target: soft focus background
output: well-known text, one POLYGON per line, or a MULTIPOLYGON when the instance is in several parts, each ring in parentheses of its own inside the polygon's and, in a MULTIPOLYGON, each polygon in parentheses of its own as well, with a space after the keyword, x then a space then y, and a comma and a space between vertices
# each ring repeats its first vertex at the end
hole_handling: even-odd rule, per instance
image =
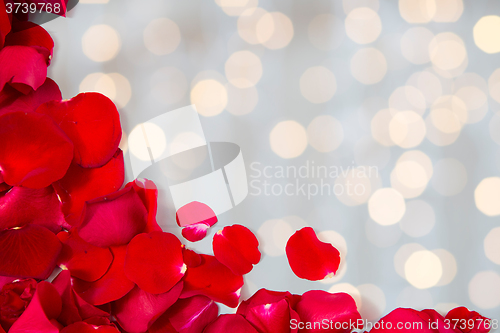
MULTIPOLYGON (((210 253, 212 234, 227 224, 243 224, 258 234, 264 259, 246 277, 243 298, 262 288, 302 293, 312 289, 349 292, 355 298, 364 317, 373 321, 396 307, 435 308, 443 312, 459 304, 473 308, 490 317, 500 319, 500 33, 499 0, 335 0, 286 1, 264 0, 201 0, 179 1, 151 0, 82 0, 66 19, 57 19, 44 25, 55 39, 56 49, 49 76, 58 81, 65 99, 84 91, 101 91, 119 106, 125 139, 136 125, 162 113, 195 103, 208 140, 234 142, 241 147, 252 186, 245 202, 221 216, 205 241, 187 246, 210 253), (306 224, 315 228, 323 240, 333 243, 342 252, 343 263, 335 278, 318 283, 297 279, 289 268, 283 248, 289 235, 306 224), (307 177, 274 174, 281 167, 309 169, 307 177), (338 189, 335 193, 314 193, 314 185, 338 189), (297 184, 311 187, 310 195, 295 192, 297 184), (327 177, 311 173, 320 166, 329 170, 327 177), (293 196, 279 192, 290 182, 293 196), (269 178, 258 174, 268 165, 269 178), (264 180, 270 185, 266 196, 264 180)), ((180 234, 175 224, 175 213, 160 199, 159 222, 165 230, 180 234)), ((126 159, 135 150, 122 141, 126 159)), ((181 177, 189 178, 191 170, 184 168, 181 177)))

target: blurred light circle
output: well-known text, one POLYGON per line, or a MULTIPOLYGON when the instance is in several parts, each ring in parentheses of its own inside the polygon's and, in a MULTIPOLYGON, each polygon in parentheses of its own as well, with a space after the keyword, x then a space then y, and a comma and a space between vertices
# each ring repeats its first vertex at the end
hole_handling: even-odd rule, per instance
POLYGON ((430 43, 434 37, 434 35, 431 31, 426 28, 422 27, 414 27, 409 29, 405 32, 401 38, 401 51, 404 57, 410 62, 414 64, 424 64, 429 62, 430 60, 428 49, 430 43))
POLYGON ((411 110, 419 114, 419 115, 423 115, 426 109, 426 102, 425 97, 420 90, 413 86, 404 86, 396 88, 389 98, 389 108, 395 113, 395 111, 402 111, 411 110))
POLYGON ((246 10, 255 8, 258 4, 258 0, 215 0, 215 1, 227 15, 232 16, 239 16, 246 10))
POLYGON ((414 287, 410 286, 402 290, 402 292, 398 295, 397 306, 400 307, 411 308, 419 311, 421 310, 433 308, 434 302, 431 294, 428 290, 424 289, 418 289, 414 287))
POLYGON ((382 225, 391 225, 399 222, 405 213, 406 207, 404 197, 399 192, 392 188, 382 188, 373 193, 368 202, 368 209, 370 217, 376 222, 382 225))
POLYGON ((128 151, 128 136, 125 131, 122 130, 122 135, 118 148, 120 148, 123 152, 123 154, 126 154, 128 151))
POLYGON ((424 71, 420 72, 417 72, 411 75, 406 84, 417 88, 423 95, 426 101, 427 105, 431 105, 433 103, 441 96, 443 91, 443 87, 440 80, 437 76, 432 73, 428 71, 424 71))
POLYGON ((118 73, 111 73, 107 74, 101 73, 93 73, 84 78, 79 87, 80 92, 99 92, 105 95, 115 103, 118 109, 125 107, 128 103, 131 97, 131 87, 129 81, 122 75, 118 73))
POLYGON ((426 250, 423 246, 417 243, 409 243, 400 247, 394 256, 394 267, 396 272, 400 277, 405 278, 405 265, 408 259, 413 253, 426 250))
POLYGON ((473 304, 478 307, 482 309, 490 309, 497 308, 500 304, 500 276, 497 272, 491 271, 483 271, 476 274, 472 279, 469 284, 469 297, 473 304))
POLYGON ((403 148, 412 148, 418 146, 424 138, 426 133, 426 126, 421 116, 417 113, 413 111, 401 111, 394 115, 389 124, 389 132, 391 140, 397 145, 403 148))
POLYGON ((379 248, 387 248, 392 246, 396 244, 400 239, 402 235, 402 231, 397 224, 386 226, 388 225, 381 225, 375 222, 371 219, 368 219, 365 225, 365 234, 369 242, 375 246, 379 248))
POLYGON ((267 255, 272 256, 280 256, 285 254, 286 239, 284 242, 282 241, 286 238, 287 239, 293 235, 294 231, 291 226, 281 219, 271 219, 273 220, 268 220, 263 223, 258 230, 257 234, 262 251, 267 255), (278 242, 275 241, 275 234, 283 235, 278 240, 278 242))
POLYGON ((320 232, 317 235, 318 239, 323 242, 332 244, 334 247, 338 249, 340 253, 342 258, 345 259, 347 254, 347 244, 343 236, 335 231, 331 230, 328 230, 320 232))
POLYGON ((406 212, 400 222, 400 226, 403 232, 411 237, 415 238, 424 236, 430 233, 430 231, 434 228, 436 220, 435 214, 434 210, 431 205, 426 202, 422 200, 411 200, 406 203, 406 212))
POLYGON ((417 150, 404 152, 397 161, 394 169, 391 173, 390 178, 392 187, 402 194, 404 198, 414 198, 420 196, 427 187, 428 182, 431 178, 433 174, 432 162, 426 154, 417 150))
POLYGON ((418 163, 414 161, 408 160, 409 161, 404 161, 397 164, 394 170, 396 176, 398 180, 402 185, 411 189, 415 189, 425 187, 429 179, 427 174, 423 166, 418 163))
POLYGON ((337 293, 341 292, 349 294, 354 300, 358 309, 362 307, 362 302, 361 295, 358 289, 352 285, 348 283, 339 283, 341 284, 336 284, 331 287, 328 291, 330 293, 337 293))
POLYGON ((483 16, 475 25, 473 29, 473 33, 474 41, 477 47, 488 54, 492 54, 500 52, 500 40, 498 37, 500 34, 500 17, 496 15, 489 15, 487 16, 483 16))
POLYGON ((174 67, 165 67, 159 69, 153 73, 150 81, 151 85, 151 93, 154 98, 164 104, 169 105, 177 103, 181 101, 187 93, 188 85, 187 79, 182 71, 174 67))
POLYGON ((273 12, 271 13, 265 13, 259 20, 256 26, 256 32, 257 36, 265 36, 263 40, 258 40, 261 44, 270 49, 280 49, 286 47, 292 39, 294 35, 294 31, 292 22, 288 16, 280 12, 273 12), (273 25, 272 34, 269 33, 271 27, 273 25), (271 35, 267 38, 268 34, 271 35))
POLYGON ((300 156, 304 151, 307 148, 308 140, 306 131, 302 125, 295 121, 291 120, 287 121, 283 121, 277 124, 270 132, 270 144, 272 151, 281 157, 286 159, 293 158, 300 156))
POLYGON ((487 257, 490 260, 496 264, 500 265, 500 227, 495 227, 497 228, 492 229, 485 238, 484 241, 484 250, 487 257))
POLYGON ((343 8, 346 15, 350 13, 353 10, 360 7, 367 7, 375 11, 379 10, 380 3, 379 5, 379 0, 342 0, 343 8))
POLYGON ((309 101, 316 104, 328 102, 334 95, 337 88, 336 78, 332 72, 323 66, 315 66, 307 69, 302 75, 300 79, 300 89, 303 96, 309 101))
POLYGON ((497 68, 490 76, 488 82, 488 86, 490 95, 495 101, 500 103, 500 68, 497 68))
POLYGON ((475 190, 474 195, 475 199, 475 203, 478 209, 483 213, 488 216, 496 216, 500 215, 500 177, 490 177, 482 180, 478 185, 475 190))
POLYGON ((449 71, 457 68, 465 62, 467 58, 467 52, 464 43, 460 37, 453 33, 449 32, 444 32, 435 36, 429 44, 429 56, 433 65, 439 69, 445 71, 449 71))
POLYGON ((455 79, 454 87, 455 89, 454 95, 461 100, 465 104, 467 111, 467 116, 466 123, 475 123, 481 121, 487 113, 488 111, 487 84, 483 77, 475 73, 466 73, 455 79))
POLYGON ((384 55, 378 49, 372 48, 364 48, 357 51, 351 59, 350 69, 354 78, 363 84, 369 85, 377 83, 383 79, 387 72, 387 63, 384 55))
POLYGON ((248 88, 257 84, 262 75, 262 65, 259 57, 250 51, 244 50, 233 53, 228 59, 225 64, 225 70, 226 76, 229 82, 238 88, 248 88))
POLYGON ((379 36, 382 30, 382 26, 380 18, 375 10, 365 7, 359 7, 361 8, 356 8, 349 12, 345 21, 346 34, 350 39, 359 44, 368 44, 374 42, 379 36))
POLYGON ((433 21, 438 22, 456 22, 461 16, 464 10, 464 6, 462 0, 435 0, 436 4, 436 12, 433 17, 433 21))
POLYGON ((467 172, 465 166, 457 160, 453 158, 446 158, 438 161, 434 166, 434 174, 432 180, 432 186, 438 193, 444 196, 452 196, 461 192, 464 188, 467 182, 467 172))
POLYGON ((159 18, 150 22, 145 29, 143 35, 145 47, 151 52, 156 55, 164 55, 169 54, 175 51, 180 43, 181 39, 181 36, 179 28, 176 23, 169 19, 165 18, 159 18))
POLYGON ((443 272, 441 261, 437 255, 430 251, 424 250, 426 251, 417 251, 410 255, 405 264, 405 276, 408 282, 418 289, 427 289, 436 285, 441 279, 443 272))
POLYGON ((460 131, 463 126, 468 120, 468 113, 467 106, 462 99, 455 95, 445 95, 440 97, 432 104, 429 116, 434 126, 443 133, 455 133, 460 131))
POLYGON ((390 147, 395 144, 391 138, 389 132, 389 125, 393 117, 393 112, 389 109, 383 109, 378 111, 372 119, 371 124, 371 133, 373 138, 379 143, 384 146, 390 147))
POLYGON ((259 97, 257 89, 253 86, 245 89, 240 89, 230 85, 227 87, 228 93, 228 102, 226 108, 228 112, 234 115, 241 116, 252 112, 258 103, 259 97))
POLYGON ((150 151, 154 159, 159 158, 163 154, 167 147, 166 138, 162 129, 157 124, 147 122, 136 126, 135 126, 129 135, 128 144, 131 154, 143 161, 151 161, 148 149, 144 149, 144 136, 147 132, 150 151))
POLYGON ((386 298, 383 290, 379 287, 373 284, 365 284, 357 286, 357 288, 361 295, 362 305, 359 311, 362 317, 366 320, 377 320, 383 315, 386 308, 386 298))
POLYGON ((344 131, 341 123, 333 117, 329 115, 320 115, 313 119, 307 128, 307 136, 309 144, 315 149, 321 152, 330 152, 338 148, 342 142, 344 137, 344 131))
POLYGON ((444 249, 437 249, 432 251, 435 255, 439 257, 442 267, 442 275, 436 286, 442 286, 447 285, 453 281, 457 273, 457 265, 455 257, 448 251, 444 249))
POLYGON ((82 38, 82 46, 84 54, 90 59, 96 62, 103 62, 108 61, 116 57, 121 47, 120 37, 117 31, 109 25, 102 24, 91 26, 84 34, 82 38))
POLYGON ((259 31, 257 31, 257 25, 267 12, 267 11, 259 7, 255 7, 257 8, 248 9, 243 12, 238 18, 237 25, 238 33, 243 40, 250 44, 258 44, 263 42, 270 38, 274 29, 274 22, 271 22, 273 26, 269 26, 264 29, 264 24, 269 24, 268 19, 262 22, 259 31))
POLYGON ((435 0, 399 0, 399 8, 400 14, 404 20, 405 20, 409 23, 427 23, 433 18, 436 13, 436 4, 435 0))
POLYGON ((334 15, 328 13, 326 14, 320 14, 313 18, 309 24, 308 29, 308 36, 311 43, 317 48, 321 50, 330 50, 339 47, 344 37, 344 26, 341 20, 336 18, 334 15))
POLYGON ((335 196, 343 203, 348 206, 355 206, 367 202, 372 192, 371 180, 365 171, 364 167, 352 168, 347 174, 343 174, 338 176, 335 181, 335 196))
POLYGON ((427 131, 426 134, 427 139, 437 146, 445 146, 450 145, 456 141, 460 134, 460 132, 450 133, 445 133, 440 130, 433 125, 433 120, 429 114, 425 121, 427 131))
POLYGON ((205 80, 201 80, 192 88, 190 96, 191 103, 195 105, 199 114, 207 117, 219 115, 226 106, 228 101, 227 90, 220 82, 212 79, 205 80))

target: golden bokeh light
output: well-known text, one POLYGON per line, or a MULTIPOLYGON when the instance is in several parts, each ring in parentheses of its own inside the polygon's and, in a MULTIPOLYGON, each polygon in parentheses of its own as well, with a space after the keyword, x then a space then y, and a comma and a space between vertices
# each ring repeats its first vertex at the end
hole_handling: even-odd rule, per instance
POLYGON ((484 240, 484 250, 487 257, 490 260, 495 264, 500 265, 500 227, 496 227, 491 230, 487 235, 484 240))
POLYGON ((409 257, 414 253, 420 251, 426 251, 425 247, 418 243, 407 243, 409 244, 402 245, 396 252, 393 259, 394 267, 396 272, 400 277, 405 278, 405 265, 409 257))
POLYGON ((266 18, 260 26, 258 31, 257 26, 259 22, 264 16, 268 12, 262 8, 258 7, 256 8, 248 9, 243 12, 239 17, 237 23, 237 27, 239 36, 248 43, 253 45, 262 43, 269 39, 272 34, 274 30, 274 22, 271 22, 272 26, 265 27, 264 24, 269 24, 266 18))
POLYGON ((382 188, 373 193, 368 202, 368 209, 370 217, 376 222, 381 225, 391 225, 399 222, 405 213, 406 207, 404 197, 396 190, 392 188, 382 188))
POLYGON ((239 16, 246 10, 255 8, 258 4, 258 0, 215 0, 216 4, 220 6, 223 11, 230 16, 239 16))
POLYGON ((483 213, 488 216, 496 216, 500 215, 500 177, 490 177, 482 180, 478 185, 475 190, 474 195, 475 199, 475 203, 478 209, 483 213))
POLYGON ((432 251, 440 260, 442 267, 442 275, 436 286, 444 286, 449 284, 453 281, 456 276, 457 272, 457 263, 455 258, 452 253, 444 249, 437 249, 432 251))
POLYGON ((429 106, 433 103, 442 95, 443 89, 442 83, 438 77, 432 73, 428 71, 423 71, 421 72, 417 72, 412 74, 408 80, 407 85, 416 87, 424 97, 426 101, 426 105, 429 106))
POLYGON ((463 12, 464 8, 463 1, 461 0, 434 0, 436 4, 436 11, 433 17, 433 21, 438 22, 456 22, 461 16, 463 12))
POLYGON ((359 7, 361 8, 356 8, 349 12, 345 20, 345 28, 347 36, 356 43, 361 44, 368 44, 374 42, 379 36, 382 30, 382 23, 376 11, 366 7, 359 7))
POLYGON ((337 84, 335 76, 330 70, 322 66, 315 66, 307 69, 302 75, 300 79, 300 87, 301 93, 309 102, 317 104, 324 103, 330 100, 334 95, 337 88, 337 84))
POLYGON ((289 17, 280 12, 272 12, 270 13, 266 13, 258 20, 256 27, 256 32, 259 42, 266 47, 273 50, 284 48, 290 43, 294 35, 294 31, 293 24, 289 17))
POLYGON ((272 151, 282 158, 288 159, 297 157, 301 155, 307 147, 308 143, 307 133, 304 127, 296 121, 289 120, 287 121, 282 121, 275 126, 270 133, 269 139, 272 151))
POLYGON ((207 79, 197 82, 191 91, 190 96, 191 103, 195 105, 198 113, 206 117, 216 116, 224 110, 228 102, 227 90, 226 90, 225 86, 218 81, 213 79, 207 79))
POLYGON ((167 18, 159 18, 150 22, 145 29, 143 33, 143 37, 145 46, 150 52, 156 55, 165 55, 174 52, 177 48, 181 41, 181 35, 180 30, 176 23, 167 18))
POLYGON ((402 154, 397 161, 395 167, 391 173, 390 178, 391 182, 391 186, 402 194, 404 198, 408 199, 420 196, 426 188, 433 174, 433 167, 430 159, 424 152, 417 150, 411 150, 413 151, 408 151, 402 154))
POLYGON ((121 46, 121 42, 120 37, 117 31, 109 25, 100 24, 91 26, 84 34, 82 38, 82 46, 84 54, 93 61, 98 62, 104 62, 115 58, 120 50, 121 46))
POLYGON ((441 261, 437 255, 430 251, 425 250, 423 251, 417 251, 411 254, 405 264, 405 276, 408 282, 416 288, 421 289, 428 289, 438 284, 443 274, 443 269, 441 261))
POLYGON ((128 146, 130 153, 140 160, 145 161, 151 161, 151 159, 149 151, 151 151, 152 157, 155 159, 160 158, 167 148, 166 136, 162 129, 157 124, 146 122, 138 125, 133 128, 129 135, 128 146), (144 133, 148 134, 149 150, 144 147, 144 133))
POLYGON ((477 47, 488 54, 492 54, 500 52, 500 40, 498 37, 500 34, 500 17, 496 15, 489 15, 487 16, 483 16, 475 25, 473 29, 473 33, 474 41, 477 47))
POLYGON ((350 67, 351 73, 355 79, 362 83, 362 84, 369 85, 375 84, 381 81, 387 73, 387 62, 385 57, 382 52, 375 48, 363 48, 356 52, 351 59, 350 67))
POLYGON ((389 132, 391 140, 397 145, 403 148, 412 148, 419 145, 425 137, 426 133, 426 126, 421 116, 417 113, 413 111, 402 111, 395 114, 392 118, 389 124, 389 132))
POLYGON ((470 282, 468 287, 469 297, 473 304, 481 309, 492 309, 497 308, 500 304, 500 276, 497 272, 493 271, 481 271, 474 276, 470 282))
POLYGON ((450 71, 458 68, 467 61, 467 53, 465 45, 462 39, 456 34, 449 32, 443 32, 434 37, 429 44, 429 56, 434 67, 442 71, 450 71))
POLYGON ((437 9, 435 0, 399 0, 399 8, 400 14, 404 20, 405 20, 409 23, 426 23, 432 20, 435 14, 437 9))
POLYGON ((244 50, 233 53, 228 59, 225 64, 225 73, 228 81, 236 87, 242 89, 251 87, 257 84, 262 75, 262 64, 259 57, 250 51, 244 50))

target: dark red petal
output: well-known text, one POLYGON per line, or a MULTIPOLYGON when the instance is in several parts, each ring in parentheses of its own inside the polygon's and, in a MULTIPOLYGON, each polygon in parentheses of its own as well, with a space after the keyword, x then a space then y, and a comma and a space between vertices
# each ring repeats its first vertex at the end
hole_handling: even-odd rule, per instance
POLYGON ((22 186, 32 188, 42 188, 48 186, 55 181, 63 177, 71 162, 73 151, 73 145, 66 136, 49 117, 34 113, 14 112, 0 116, 0 143, 0 168, 4 181, 8 184, 14 186, 22 186))
POLYGON ((141 332, 145 332, 153 322, 171 306, 176 302, 182 290, 182 281, 167 292, 155 295, 147 292, 141 289, 137 286, 124 297, 114 302, 113 313, 121 327, 126 331, 132 333, 141 332))
MULTIPOLYGON (((244 333, 259 333, 245 318, 240 315, 236 314, 228 314, 219 316, 216 320, 206 327, 206 329, 202 332, 207 333, 233 332, 244 333)), ((274 331, 277 332, 286 332, 284 331, 274 331)))
POLYGON ((151 333, 177 333, 201 333, 206 326, 217 318, 218 312, 217 304, 209 298, 202 296, 196 296, 185 299, 180 299, 163 314, 150 328, 148 332, 151 333))
POLYGON ((62 305, 61 299, 56 289, 48 282, 43 281, 38 284, 36 292, 31 302, 23 314, 13 325, 8 333, 40 332, 38 333, 56 333, 60 330, 51 322, 58 317, 61 311, 62 305))
POLYGON ((176 217, 177 223, 180 227, 184 227, 190 225, 201 223, 206 224, 204 225, 213 226, 217 222, 217 218, 215 212, 207 205, 200 202, 194 201, 181 207, 176 213, 176 217))
POLYGON ((118 333, 120 332, 115 326, 111 325, 107 325, 97 326, 83 322, 77 322, 66 327, 61 330, 60 333, 118 333))
POLYGON ((0 48, 2 48, 4 44, 5 38, 10 31, 11 29, 11 25, 9 17, 7 13, 7 12, 4 1, 0 1, 0 48))
POLYGON ((183 261, 182 250, 182 244, 175 235, 168 233, 155 231, 148 234, 144 233, 136 236, 131 240, 127 247, 127 252, 125 260, 125 274, 129 279, 137 284, 140 288, 149 293, 156 294, 165 293, 181 280, 187 268, 183 261))
MULTIPOLYGON (((301 299, 296 306, 296 310, 302 322, 307 322, 312 323, 325 320, 329 323, 331 321, 335 323, 345 323, 337 328, 333 328, 328 332, 344 333, 351 332, 353 328, 351 324, 356 325, 361 318, 356 306, 354 299, 349 295, 345 293, 338 293, 332 294, 324 291, 316 290, 312 290, 303 294, 301 299)), ((301 333, 319 333, 324 332, 324 329, 315 327, 317 328, 301 330, 301 333)), ((362 327, 362 325, 353 327, 356 329, 362 327)))
POLYGON ((121 298, 124 297, 136 285, 125 276, 123 267, 124 265, 126 250, 126 246, 120 246, 118 247, 112 247, 111 250, 113 254, 113 261, 109 269, 103 277, 94 282, 89 282, 76 278, 73 281, 73 285, 76 292, 87 302, 94 305, 102 305, 121 298))
POLYGON ((215 257, 223 264, 227 266, 236 275, 243 275, 248 273, 252 270, 253 266, 259 262, 261 257, 261 254, 258 248, 259 242, 253 233, 245 227, 240 225, 234 225, 232 226, 228 226, 214 235, 213 242, 213 249, 215 257))
POLYGON ((137 179, 129 183, 125 186, 132 186, 135 190, 141 199, 148 212, 148 221, 146 227, 143 231, 145 233, 156 231, 163 231, 158 225, 156 220, 157 208, 157 204, 158 190, 154 182, 147 179, 137 179))
POLYGON ((82 93, 71 99, 66 101, 54 101, 43 104, 37 110, 37 112, 49 115, 59 125, 72 141, 75 147, 74 154, 74 161, 84 167, 99 167, 107 163, 115 153, 121 138, 122 133, 120 123, 119 115, 116 107, 110 99, 99 93, 82 93))
POLYGON ((127 187, 119 191, 87 202, 82 222, 78 229, 79 236, 84 240, 96 246, 103 247, 115 246, 128 244, 133 237, 144 230, 147 223, 147 211, 138 195, 132 187, 127 187))
POLYGON ((470 330, 471 333, 484 333, 488 332, 491 328, 491 320, 481 315, 475 311, 470 311, 465 307, 458 307, 449 311, 445 318, 446 319, 452 322, 461 321, 463 322, 474 323, 474 329, 470 330))
POLYGON ((304 228, 295 232, 289 239, 286 246, 286 254, 291 268, 295 275, 301 278, 314 281, 321 280, 328 277, 332 277, 336 272, 340 264, 340 252, 330 244, 322 242, 318 239, 313 229, 309 227, 304 228))
POLYGON ((45 81, 47 74, 47 69, 46 56, 35 47, 23 46, 5 46, 0 52, 0 62, 2 65, 0 68, 0 89, 4 88, 5 84, 10 83, 17 89, 26 94, 33 90, 37 90, 45 81))
POLYGON ((2 196, 0 194, 0 207, 3 207, 0 211, 0 229, 19 227, 29 224, 41 225, 54 232, 60 231, 61 227, 64 223, 64 217, 61 211, 61 204, 55 192, 52 187, 48 187, 40 189, 32 189, 16 186, 2 196))
POLYGON ((46 279, 52 272, 56 264, 57 258, 61 250, 61 244, 57 237, 50 231, 42 226, 34 225, 27 225, 18 229, 9 229, 0 232, 0 275, 20 277, 30 277, 38 279, 46 279))
POLYGON ((113 256, 109 248, 103 248, 94 246, 81 239, 75 231, 61 232, 57 235, 63 245, 61 253, 58 259, 57 264, 64 269, 68 269, 72 276, 89 282, 95 281, 101 278, 108 270, 113 260, 113 256))
POLYGON ((186 264, 188 268, 192 267, 196 267, 202 264, 202 259, 201 255, 192 250, 183 247, 183 260, 185 264, 186 264))
POLYGON ((33 112, 43 103, 54 100, 61 100, 61 93, 56 83, 48 77, 43 84, 36 91, 32 91, 26 95, 20 92, 9 85, 6 85, 0 93, 0 115, 7 113, 16 111, 33 112))
POLYGON ((196 267, 189 268, 184 277, 184 289, 181 297, 184 298, 196 295, 204 295, 217 302, 220 302, 230 307, 236 307, 238 304, 241 288, 244 284, 243 277, 233 274, 226 266, 222 264, 213 256, 205 255, 201 255, 202 259, 202 264, 196 267))
POLYGON ((36 290, 37 282, 33 279, 19 279, 9 283, 5 284, 0 291, 0 327, 8 331, 14 322, 22 315, 32 298, 36 290))
POLYGON ((195 224, 187 226, 182 229, 182 234, 185 239, 191 242, 196 242, 201 240, 205 238, 206 237, 209 226, 203 223, 197 223, 199 224, 195 224))
POLYGON ((71 164, 65 176, 61 179, 53 184, 54 187, 61 198, 63 205, 62 207, 67 221, 70 225, 74 225, 80 222, 82 212, 85 202, 111 193, 120 189, 124 180, 124 168, 123 153, 119 148, 115 154, 108 163, 101 167, 97 168, 84 168, 75 163, 71 164))
MULTIPOLYGON (((42 27, 34 23, 27 21, 20 21, 16 20, 14 23, 13 30, 5 39, 5 46, 12 46, 16 45, 23 46, 37 46, 46 48, 51 54, 54 46, 54 43, 49 33, 42 27)), ((46 59, 47 61, 50 59, 46 59)))

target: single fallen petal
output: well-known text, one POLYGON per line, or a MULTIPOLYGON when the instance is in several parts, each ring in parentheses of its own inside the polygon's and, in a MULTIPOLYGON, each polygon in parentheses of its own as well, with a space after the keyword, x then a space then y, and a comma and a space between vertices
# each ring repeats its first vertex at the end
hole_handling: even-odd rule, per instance
POLYGON ((56 265, 56 261, 62 246, 56 235, 44 227, 36 225, 28 225, 14 229, 8 229, 0 232, 0 253, 2 258, 0 261, 0 275, 7 276, 12 276, 20 278, 26 278, 45 279, 49 277, 56 265))
POLYGON ((175 235, 168 233, 157 231, 140 234, 134 237, 127 246, 127 251, 125 261, 125 274, 129 279, 137 284, 140 288, 149 293, 156 294, 165 293, 181 280, 187 268, 183 261, 182 250, 182 244, 175 235))
POLYGON ((124 297, 114 302, 113 309, 113 313, 121 327, 127 332, 134 333, 145 332, 154 321, 178 300, 183 286, 181 281, 167 292, 160 294, 151 294, 141 289, 137 286, 133 289, 124 297))
POLYGON ((13 112, 0 116, 0 143, 0 168, 4 182, 12 186, 22 186, 32 188, 45 188, 55 181, 62 178, 70 165, 73 154, 73 145, 62 131, 49 117, 35 113, 13 112))
POLYGON ((45 227, 55 233, 61 230, 61 227, 64 223, 64 217, 61 210, 61 204, 55 192, 52 187, 48 187, 40 189, 33 189, 15 186, 2 196, 0 193, 0 230, 5 229, 23 226, 29 224, 35 224, 45 227))
POLYGON ((73 279, 73 285, 75 290, 82 299, 93 305, 102 305, 117 300, 124 296, 134 288, 135 284, 126 277, 124 271, 124 266, 126 250, 126 246, 120 246, 116 247, 110 247, 113 255, 113 261, 109 269, 103 277, 94 282, 89 282, 76 278, 73 279))
MULTIPOLYGON (((206 329, 202 332, 207 333, 232 332, 230 331, 241 333, 259 333, 243 316, 236 314, 228 314, 219 316, 216 320, 206 327, 206 329)), ((276 332, 283 332, 281 331, 273 331, 276 332)))
POLYGON ((261 254, 258 248, 259 242, 253 233, 246 227, 239 225, 235 225, 231 226, 228 226, 215 234, 212 242, 214 254, 217 260, 229 268, 236 275, 243 275, 249 273, 252 269, 260 260, 261 254))
POLYGON ((187 204, 178 209, 176 213, 176 219, 177 223, 180 227, 184 227, 190 225, 201 223, 205 224, 209 226, 213 226, 217 222, 217 218, 215 212, 207 205, 203 203, 196 201, 187 204))
POLYGON ((181 298, 184 298, 196 295, 205 295, 213 300, 234 308, 238 305, 241 288, 244 284, 243 277, 233 274, 226 266, 222 264, 213 256, 201 254, 202 264, 196 267, 190 267, 187 271, 184 277, 184 289, 181 298))
MULTIPOLYGON (((343 333, 351 332, 352 330, 362 328, 358 321, 361 321, 361 317, 357 309, 354 299, 349 295, 345 293, 336 293, 334 294, 318 290, 312 290, 303 294, 295 309, 299 316, 300 320, 304 323, 316 323, 324 321, 334 323, 333 327, 330 326, 328 332, 343 333)), ((309 329, 300 330, 301 333, 320 333, 325 331, 318 325, 309 329)))
POLYGON ((53 184, 53 185, 61 199, 63 211, 67 220, 70 225, 74 225, 80 222, 83 209, 85 205, 85 202, 114 192, 120 189, 124 181, 124 166, 123 153, 119 148, 113 157, 104 166, 97 168, 84 168, 75 163, 71 164, 65 176, 61 179, 53 184))
POLYGON ((101 278, 108 270, 113 260, 113 256, 109 248, 102 248, 89 244, 79 237, 76 231, 73 230, 69 232, 60 232, 57 236, 62 243, 62 248, 61 253, 58 258, 57 264, 64 269, 68 269, 72 276, 88 282, 92 282, 101 278))
POLYGON ((147 219, 148 213, 139 196, 132 187, 127 187, 119 191, 87 202, 82 222, 78 229, 79 236, 84 240, 95 246, 104 247, 123 245, 128 244, 133 237, 144 230, 147 223, 147 219))
POLYGON ((191 242, 196 242, 201 240, 205 238, 207 234, 207 232, 210 226, 206 224, 202 223, 197 223, 199 224, 195 224, 187 226, 183 228, 181 233, 185 239, 191 242))
POLYGON ((52 101, 44 104, 39 107, 36 112, 48 115, 57 123, 68 136, 74 144, 74 161, 83 167, 100 167, 107 163, 114 155, 118 147, 122 134, 119 116, 117 109, 113 102, 105 96, 99 93, 82 93, 71 99, 64 101, 52 101))
POLYGON ((305 227, 295 232, 289 239, 286 245, 286 253, 290 267, 297 277, 304 279, 315 281, 331 277, 335 274, 340 264, 340 252, 330 244, 322 242, 318 239, 313 229, 309 227, 305 227))

